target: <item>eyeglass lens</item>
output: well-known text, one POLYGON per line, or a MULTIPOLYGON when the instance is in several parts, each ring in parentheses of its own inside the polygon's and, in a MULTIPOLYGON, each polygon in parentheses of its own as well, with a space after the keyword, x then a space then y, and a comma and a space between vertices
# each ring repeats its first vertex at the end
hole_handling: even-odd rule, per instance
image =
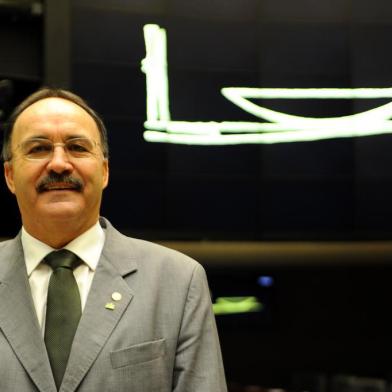
POLYGON ((93 154, 94 146, 93 141, 87 138, 75 138, 67 140, 65 143, 54 143, 50 140, 46 139, 37 139, 28 140, 21 144, 22 154, 28 159, 37 160, 50 158, 53 154, 55 147, 59 146, 63 147, 68 155, 77 158, 81 158, 89 156, 93 154))

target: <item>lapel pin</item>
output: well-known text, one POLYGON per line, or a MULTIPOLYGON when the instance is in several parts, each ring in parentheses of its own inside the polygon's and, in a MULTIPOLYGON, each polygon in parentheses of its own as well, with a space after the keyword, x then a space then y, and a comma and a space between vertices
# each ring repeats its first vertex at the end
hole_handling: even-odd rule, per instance
POLYGON ((111 298, 115 301, 119 301, 123 298, 122 297, 121 293, 117 292, 113 292, 111 298))
POLYGON ((115 309, 115 304, 114 304, 110 302, 106 304, 105 307, 106 309, 113 310, 115 309))

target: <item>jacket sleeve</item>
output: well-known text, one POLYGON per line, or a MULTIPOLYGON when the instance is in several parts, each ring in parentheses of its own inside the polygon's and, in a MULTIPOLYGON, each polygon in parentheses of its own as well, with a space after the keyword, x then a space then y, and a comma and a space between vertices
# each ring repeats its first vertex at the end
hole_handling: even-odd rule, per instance
POLYGON ((227 392, 220 347, 214 315, 212 311, 211 300, 209 289, 205 272, 202 266, 197 264, 193 271, 188 290, 186 303, 184 309, 176 353, 173 380, 173 392, 227 392))

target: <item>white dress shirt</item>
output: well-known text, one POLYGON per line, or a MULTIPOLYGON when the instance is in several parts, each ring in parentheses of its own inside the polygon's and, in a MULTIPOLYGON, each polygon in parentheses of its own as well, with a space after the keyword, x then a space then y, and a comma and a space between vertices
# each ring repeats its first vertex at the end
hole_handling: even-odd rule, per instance
MULTIPOLYGON (((43 333, 45 324, 47 296, 49 281, 52 271, 51 267, 42 262, 45 257, 55 249, 40 241, 32 236, 22 227, 21 238, 29 281, 33 300, 39 324, 43 333)), ((83 311, 99 259, 104 245, 105 237, 104 231, 98 221, 94 226, 63 247, 69 250, 76 254, 83 262, 74 271, 74 275, 80 292, 82 311, 83 311)))

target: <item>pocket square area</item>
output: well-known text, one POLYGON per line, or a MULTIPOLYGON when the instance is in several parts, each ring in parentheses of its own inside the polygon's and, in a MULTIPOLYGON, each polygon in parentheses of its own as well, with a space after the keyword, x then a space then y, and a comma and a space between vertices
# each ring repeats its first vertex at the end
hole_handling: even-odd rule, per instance
POLYGON ((145 342, 123 349, 114 351, 110 353, 111 362, 113 368, 120 368, 125 366, 137 364, 154 360, 165 355, 165 339, 154 340, 156 341, 145 342))

